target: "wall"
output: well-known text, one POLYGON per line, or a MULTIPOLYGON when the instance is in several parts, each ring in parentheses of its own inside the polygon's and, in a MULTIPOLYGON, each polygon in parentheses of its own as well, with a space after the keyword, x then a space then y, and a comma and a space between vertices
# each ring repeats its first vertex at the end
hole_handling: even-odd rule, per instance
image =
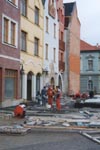
POLYGON ((44 21, 43 14, 43 8, 42 1, 40 0, 36 1, 38 0, 32 1, 34 0, 30 0, 27 5, 28 7, 27 14, 27 18, 26 18, 22 16, 21 17, 21 30, 25 31, 26 33, 27 31, 27 52, 25 52, 21 51, 21 60, 23 64, 25 72, 25 73, 29 73, 27 72, 31 71, 35 74, 39 73, 38 72, 42 73, 43 59, 43 45, 44 37, 43 32, 44 28, 44 24, 43 19, 44 21), (39 40, 39 56, 34 56, 34 37, 37 37, 39 40), (40 12, 39 13, 39 26, 35 24, 34 23, 34 7, 36 6, 38 7, 40 12))
POLYGON ((77 10, 75 6, 73 13, 72 12, 72 16, 71 21, 69 25, 69 30, 70 34, 69 39, 69 93, 71 90, 74 94, 80 91, 80 23, 77 16, 77 10))

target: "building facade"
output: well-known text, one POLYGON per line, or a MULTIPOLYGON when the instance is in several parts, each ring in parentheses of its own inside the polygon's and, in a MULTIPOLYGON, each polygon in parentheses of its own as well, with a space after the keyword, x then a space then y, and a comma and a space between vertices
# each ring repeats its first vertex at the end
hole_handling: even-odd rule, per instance
POLYGON ((43 59, 43 49, 44 33, 44 29, 43 4, 41 0, 22 0, 21 3, 21 89, 22 97, 23 99, 32 100, 36 95, 37 91, 41 91, 42 81, 41 75, 42 77, 43 59))
POLYGON ((81 40, 80 56, 81 67, 80 68, 80 89, 81 93, 86 92, 94 91, 95 95, 96 93, 100 94, 100 47, 94 46, 91 45, 86 42, 81 40))
POLYGON ((59 42, 59 73, 58 80, 58 84, 64 93, 64 78, 65 64, 64 53, 65 55, 65 49, 64 34, 64 9, 63 0, 57 0, 57 10, 59 25, 59 40, 58 38, 59 42))
POLYGON ((46 0, 44 3, 44 55, 43 72, 43 85, 56 85, 54 86, 58 85, 58 70, 59 72, 58 65, 58 55, 59 51, 58 42, 58 32, 59 28, 58 21, 57 11, 56 0, 46 0))
POLYGON ((20 39, 18 38, 20 35, 20 5, 18 0, 10 1, 12 0, 5 0, 7 1, 1 0, 0 3, 0 103, 2 107, 13 105, 18 102, 18 101, 20 98, 20 39))
POLYGON ((73 2, 71 3, 66 3, 64 4, 65 12, 65 46, 66 44, 65 49, 65 70, 64 79, 64 83, 66 83, 65 88, 65 93, 66 91, 68 95, 72 95, 80 91, 80 22, 78 18, 76 3, 77 2, 73 2))

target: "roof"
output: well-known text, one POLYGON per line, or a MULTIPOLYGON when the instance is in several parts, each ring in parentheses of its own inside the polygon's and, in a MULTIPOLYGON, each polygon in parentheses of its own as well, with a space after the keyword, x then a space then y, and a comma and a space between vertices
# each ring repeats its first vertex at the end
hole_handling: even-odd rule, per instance
POLYGON ((72 3, 64 3, 65 12, 65 16, 71 16, 72 12, 73 12, 73 8, 75 4, 75 2, 70 2, 72 3))
POLYGON ((100 50, 100 47, 94 46, 82 40, 80 40, 80 51, 91 51, 100 50))

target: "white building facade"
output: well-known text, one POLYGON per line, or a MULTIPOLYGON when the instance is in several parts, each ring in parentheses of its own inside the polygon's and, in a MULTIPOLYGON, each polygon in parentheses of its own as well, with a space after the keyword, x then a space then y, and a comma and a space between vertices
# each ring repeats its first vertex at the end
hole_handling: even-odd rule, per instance
POLYGON ((54 85, 54 86, 58 85, 58 73, 59 71, 58 66, 59 58, 58 60, 59 54, 58 40, 59 32, 58 34, 59 28, 57 12, 56 4, 56 0, 46 0, 44 4, 44 55, 43 72, 43 86, 48 85, 54 85))

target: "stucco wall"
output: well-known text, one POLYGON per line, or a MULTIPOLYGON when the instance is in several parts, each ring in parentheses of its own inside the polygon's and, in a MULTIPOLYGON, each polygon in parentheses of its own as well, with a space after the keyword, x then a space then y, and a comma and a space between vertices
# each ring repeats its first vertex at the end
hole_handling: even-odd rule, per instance
POLYGON ((22 52, 21 50, 21 60, 23 64, 25 72, 28 73, 30 71, 31 71, 35 74, 38 74, 36 73, 41 72, 42 74, 43 62, 43 46, 44 36, 43 32, 44 28, 44 18, 43 16, 44 14, 42 2, 41 0, 36 1, 38 0, 32 1, 34 0, 29 0, 27 6, 28 6, 27 13, 27 18, 26 18, 22 16, 21 17, 21 30, 25 31, 26 33, 27 31, 27 52, 22 52), (34 56, 34 39, 35 37, 39 39, 39 56, 34 56), (34 11, 36 5, 39 9, 39 26, 34 23, 34 11))
MULTIPOLYGON (((54 78, 55 73, 58 73, 58 55, 59 49, 58 45, 59 33, 59 27, 58 23, 57 10, 55 13, 55 18, 51 17, 48 12, 48 1, 45 2, 44 13, 44 68, 48 68, 49 73, 48 78, 46 82, 50 81, 50 79, 53 75, 54 79, 55 77, 54 78), (45 59, 45 44, 48 44, 48 60, 45 59), (46 15, 49 19, 48 34, 46 31, 46 15), (56 48, 56 53, 55 57, 56 55, 55 59, 56 59, 54 63, 53 56, 53 48, 56 48), (56 24, 56 38, 54 38, 54 24, 56 24)), ((56 1, 54 0, 54 5, 55 9, 57 9, 56 6, 56 1)), ((57 81, 57 78, 56 79, 57 81)))
POLYGON ((69 40, 69 91, 73 91, 73 93, 76 93, 80 91, 80 23, 78 19, 76 6, 73 11, 71 21, 69 25, 69 33, 70 31, 69 40))

